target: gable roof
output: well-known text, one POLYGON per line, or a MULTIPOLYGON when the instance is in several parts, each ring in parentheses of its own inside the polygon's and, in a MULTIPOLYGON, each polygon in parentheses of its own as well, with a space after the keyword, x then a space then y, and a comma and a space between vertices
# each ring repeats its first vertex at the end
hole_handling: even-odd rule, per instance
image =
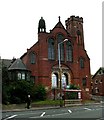
POLYGON ((28 70, 25 65, 22 61, 21 59, 16 59, 8 69, 9 70, 28 70))
POLYGON ((60 20, 51 31, 52 31, 56 28, 62 28, 63 29, 68 33, 67 31, 61 22, 60 20))
POLYGON ((26 52, 19 58, 22 59, 27 55, 28 51, 29 50, 30 50, 35 46, 37 45, 39 41, 36 42, 36 43, 32 45, 28 50, 27 48, 27 52, 26 52))
POLYGON ((97 71, 92 77, 92 80, 100 71, 104 70, 104 67, 100 67, 97 71))
POLYGON ((62 23, 59 21, 55 26, 54 28, 61 28, 65 29, 62 23))

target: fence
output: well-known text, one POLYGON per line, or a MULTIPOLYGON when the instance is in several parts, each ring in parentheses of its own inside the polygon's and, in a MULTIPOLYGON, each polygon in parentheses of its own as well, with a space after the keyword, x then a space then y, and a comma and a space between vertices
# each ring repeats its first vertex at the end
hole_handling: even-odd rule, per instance
POLYGON ((74 90, 70 89, 70 90, 65 89, 63 92, 64 94, 64 98, 63 96, 64 102, 64 106, 71 104, 80 104, 82 100, 82 96, 81 95, 82 93, 81 92, 83 91, 79 90, 74 90))

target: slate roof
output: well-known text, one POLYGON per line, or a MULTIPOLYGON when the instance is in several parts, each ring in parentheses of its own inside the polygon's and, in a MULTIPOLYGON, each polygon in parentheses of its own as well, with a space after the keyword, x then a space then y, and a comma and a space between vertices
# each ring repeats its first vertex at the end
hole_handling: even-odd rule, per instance
POLYGON ((104 72, 104 67, 100 67, 97 71, 92 77, 92 80, 102 69, 104 72))
POLYGON ((16 59, 8 69, 9 70, 28 70, 25 65, 22 61, 22 60, 18 58, 19 59, 16 59))
POLYGON ((11 64, 12 60, 10 59, 2 59, 2 66, 4 66, 8 68, 12 63, 11 64))

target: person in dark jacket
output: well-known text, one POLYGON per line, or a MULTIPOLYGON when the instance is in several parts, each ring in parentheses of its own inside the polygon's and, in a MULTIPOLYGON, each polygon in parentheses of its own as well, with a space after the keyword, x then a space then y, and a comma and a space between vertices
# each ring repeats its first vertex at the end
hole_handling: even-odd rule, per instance
POLYGON ((27 98, 27 109, 30 109, 30 105, 31 101, 30 95, 28 95, 27 98))

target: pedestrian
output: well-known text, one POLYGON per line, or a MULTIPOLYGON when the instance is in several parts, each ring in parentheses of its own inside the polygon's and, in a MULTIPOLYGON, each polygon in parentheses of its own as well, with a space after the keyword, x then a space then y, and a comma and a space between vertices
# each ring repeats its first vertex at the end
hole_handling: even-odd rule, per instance
POLYGON ((27 98, 27 109, 30 109, 30 105, 31 101, 30 95, 28 95, 27 98))

